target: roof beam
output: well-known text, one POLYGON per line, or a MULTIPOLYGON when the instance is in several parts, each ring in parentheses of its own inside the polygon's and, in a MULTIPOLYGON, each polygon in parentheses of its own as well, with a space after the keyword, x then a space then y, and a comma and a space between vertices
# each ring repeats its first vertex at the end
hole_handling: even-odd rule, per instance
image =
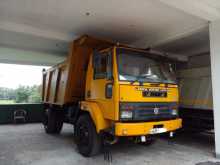
POLYGON ((177 0, 158 0, 161 2, 175 8, 183 11, 188 14, 196 16, 200 18, 208 21, 212 21, 216 20, 220 18, 220 11, 212 5, 212 6, 209 4, 211 3, 205 0, 181 0, 183 1, 177 0))
POLYGON ((62 32, 54 31, 50 29, 50 30, 41 29, 33 27, 28 25, 15 23, 11 22, 2 22, 1 20, 0 25, 0 29, 7 31, 15 32, 19 33, 23 33, 38 37, 46 38, 49 39, 63 41, 68 42, 72 40, 75 36, 75 35, 62 32))
POLYGON ((34 65, 51 66, 61 62, 65 59, 65 56, 61 55, 57 55, 47 53, 31 51, 4 47, 0 47, 0 62, 2 63, 21 64, 30 65, 34 65))
POLYGON ((203 31, 203 30, 208 28, 208 22, 207 24, 203 24, 198 27, 194 27, 189 29, 185 29, 184 31, 180 32, 173 32, 173 33, 168 35, 164 35, 164 36, 160 38, 149 42, 147 37, 145 37, 140 40, 136 41, 136 42, 132 44, 135 45, 139 47, 146 48, 146 47, 150 47, 152 48, 157 47, 166 43, 172 42, 178 39, 180 39, 191 35, 197 32, 203 31))
POLYGON ((150 52, 160 55, 164 57, 167 57, 176 61, 183 62, 187 62, 188 61, 188 57, 180 54, 176 54, 172 53, 159 51, 155 49, 150 49, 150 52))

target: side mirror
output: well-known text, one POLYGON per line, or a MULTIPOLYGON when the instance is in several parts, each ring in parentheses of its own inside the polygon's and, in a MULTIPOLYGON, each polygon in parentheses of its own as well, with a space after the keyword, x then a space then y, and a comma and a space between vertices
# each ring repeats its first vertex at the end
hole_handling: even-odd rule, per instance
POLYGON ((105 87, 105 97, 109 99, 113 98, 112 97, 113 89, 113 84, 111 83, 107 83, 105 87))

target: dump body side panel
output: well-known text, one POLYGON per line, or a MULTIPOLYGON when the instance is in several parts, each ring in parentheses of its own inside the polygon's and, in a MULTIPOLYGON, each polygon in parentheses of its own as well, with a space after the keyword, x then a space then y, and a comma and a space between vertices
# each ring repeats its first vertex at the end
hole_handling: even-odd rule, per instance
POLYGON ((66 84, 64 83, 66 82, 65 80, 67 76, 66 73, 67 72, 66 67, 66 62, 62 62, 64 63, 59 64, 55 67, 51 68, 48 70, 43 72, 43 83, 42 90, 43 102, 45 103, 49 103, 60 104, 63 102, 64 90, 66 84))
POLYGON ((53 67, 43 72, 43 90, 42 88, 43 95, 42 93, 43 102, 51 104, 62 105, 79 101, 84 99, 85 89, 86 76, 86 72, 90 54, 93 50, 92 47, 88 47, 87 45, 81 44, 79 40, 76 40, 70 44, 70 48, 69 53, 67 58, 64 62, 53 67))
POLYGON ((68 70, 67 87, 65 92, 66 94, 64 103, 68 103, 82 100, 84 97, 85 90, 86 74, 87 67, 89 59, 89 55, 91 54, 92 50, 91 48, 85 46, 81 46, 79 43, 75 42, 71 45, 70 53, 67 59, 68 63, 68 70))

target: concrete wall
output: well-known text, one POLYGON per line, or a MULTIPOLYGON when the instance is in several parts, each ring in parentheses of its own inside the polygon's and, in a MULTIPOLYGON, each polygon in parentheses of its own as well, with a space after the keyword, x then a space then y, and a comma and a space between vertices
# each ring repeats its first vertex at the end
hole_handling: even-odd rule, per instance
POLYGON ((212 110, 213 108, 212 97, 212 93, 211 74, 210 67, 201 67, 197 68, 191 68, 179 71, 178 73, 178 77, 180 90, 180 105, 182 108, 201 109, 208 110, 212 110))
POLYGON ((210 23, 210 29, 209 27, 210 33, 210 42, 211 60, 211 64, 212 80, 213 98, 214 117, 215 135, 215 139, 216 155, 219 159, 220 157, 220 20, 217 20, 210 23))
POLYGON ((211 61, 210 63, 210 54, 208 53, 204 53, 206 54, 203 54, 192 56, 189 58, 188 68, 193 68, 206 67, 210 67, 211 63, 210 65, 211 61))
POLYGON ((8 105, 0 105, 0 124, 4 124, 13 123, 14 120, 13 119, 14 111, 22 109, 26 111, 27 112, 27 116, 26 121, 29 122, 40 122, 42 121, 43 113, 43 105, 41 104, 10 104, 8 105))
POLYGON ((187 129, 192 129, 204 131, 214 129, 213 106, 212 85, 211 78, 210 55, 209 53, 205 53, 194 56, 189 57, 188 63, 183 64, 178 67, 178 75, 180 94, 180 116, 183 120, 183 126, 187 129))

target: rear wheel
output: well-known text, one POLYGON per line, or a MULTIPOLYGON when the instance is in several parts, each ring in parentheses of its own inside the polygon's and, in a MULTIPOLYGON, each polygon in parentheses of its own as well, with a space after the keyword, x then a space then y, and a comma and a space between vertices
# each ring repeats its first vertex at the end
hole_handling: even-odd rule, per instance
POLYGON ((50 108, 51 109, 46 109, 44 117, 43 125, 44 125, 45 132, 49 134, 59 134, 61 132, 63 124, 63 117, 64 119, 63 111, 59 110, 52 109, 50 108))
POLYGON ((84 115, 80 116, 76 124, 75 129, 75 134, 77 146, 80 154, 81 154, 86 157, 88 157, 96 155, 100 152, 101 146, 101 139, 99 135, 100 134, 97 134, 95 126, 92 120, 89 115, 84 115))

